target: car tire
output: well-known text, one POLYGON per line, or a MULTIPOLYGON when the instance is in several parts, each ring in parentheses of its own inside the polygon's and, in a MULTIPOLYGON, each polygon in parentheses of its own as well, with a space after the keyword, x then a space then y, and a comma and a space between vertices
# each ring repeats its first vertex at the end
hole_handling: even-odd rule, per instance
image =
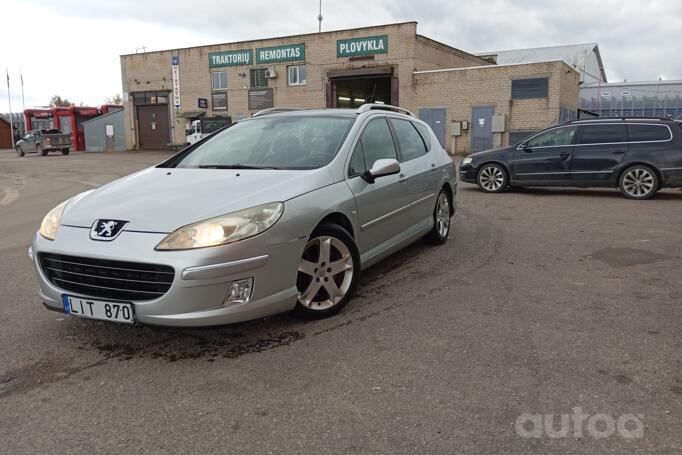
POLYGON ((483 192, 490 193, 499 193, 505 190, 509 183, 507 172, 501 165, 494 163, 489 163, 482 166, 478 172, 476 181, 478 186, 483 192))
POLYGON ((62 152, 63 155, 69 155, 70 151, 70 149, 66 148, 68 149, 63 149, 62 152))
POLYGON ((48 151, 44 150, 41 145, 37 145, 36 148, 36 152, 41 155, 43 156, 47 156, 48 155, 48 151))
POLYGON ((651 167, 643 165, 637 165, 627 168, 621 175, 619 181, 619 188, 621 192, 626 198, 638 200, 643 200, 651 198, 658 190, 660 185, 658 175, 651 167))
POLYGON ((17 146, 15 150, 16 150, 16 152, 19 157, 24 157, 25 155, 25 151, 24 153, 20 146, 17 146))
POLYGON ((446 242, 450 231, 452 212, 452 206, 448 192, 442 188, 436 199, 436 203, 434 208, 433 217, 434 224, 431 230, 424 238, 425 242, 435 245, 440 245, 446 242))
POLYGON ((351 298, 356 288, 360 271, 360 259, 357 247, 352 237, 346 230, 335 224, 324 224, 317 227, 311 235, 304 249, 299 266, 297 277, 298 298, 294 312, 305 319, 319 319, 336 314, 346 305, 351 298))

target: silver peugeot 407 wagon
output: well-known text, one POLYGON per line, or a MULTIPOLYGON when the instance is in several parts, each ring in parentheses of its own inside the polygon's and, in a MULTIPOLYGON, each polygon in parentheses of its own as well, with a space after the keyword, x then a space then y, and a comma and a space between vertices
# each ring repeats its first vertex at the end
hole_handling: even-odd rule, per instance
POLYGON ((81 317, 127 323, 140 323, 173 326, 205 326, 238 322, 292 310, 312 319, 337 313, 353 295, 360 271, 421 237, 437 245, 446 242, 454 213, 457 180, 456 168, 428 126, 407 111, 390 106, 366 104, 355 110, 270 110, 226 128, 184 150, 163 163, 77 195, 52 209, 45 217, 29 251, 39 278, 41 299, 48 308, 81 317))

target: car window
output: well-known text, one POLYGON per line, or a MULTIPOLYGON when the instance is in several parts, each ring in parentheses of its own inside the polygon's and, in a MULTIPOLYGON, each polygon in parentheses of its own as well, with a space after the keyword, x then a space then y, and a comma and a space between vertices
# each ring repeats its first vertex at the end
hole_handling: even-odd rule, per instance
POLYGON ((626 132, 624 124, 610 124, 608 125, 584 125, 579 143, 582 144, 594 144, 611 143, 626 142, 626 132))
POLYGON ((667 126, 663 125, 628 124, 629 141, 634 142, 659 141, 667 141, 671 139, 671 133, 667 126))
POLYGON ((429 127, 420 123, 413 123, 419 132, 426 146, 427 152, 431 147, 429 127))
POLYGON ((549 130, 530 139, 527 143, 530 148, 537 147, 560 146, 571 144, 576 133, 577 127, 572 126, 570 127, 565 127, 549 130))
POLYGON ((349 168, 349 177, 354 177, 360 175, 366 171, 366 165, 364 151, 362 145, 362 141, 359 139, 351 157, 349 168))
POLYGON ((408 161, 419 157, 423 155, 427 152, 425 144, 421 136, 410 121, 397 119, 391 119, 390 121, 394 128, 400 148, 400 157, 401 161, 408 161))
POLYGON ((366 164, 370 169, 376 161, 380 159, 397 159, 397 155, 392 135, 387 122, 385 118, 371 120, 364 130, 361 136, 366 164))
POLYGON ((283 169, 313 169, 327 165, 336 155, 354 119, 345 117, 317 116, 278 116, 260 117, 238 122, 226 129, 216 133, 204 142, 162 165, 174 167, 232 167, 236 166, 261 167, 283 169))

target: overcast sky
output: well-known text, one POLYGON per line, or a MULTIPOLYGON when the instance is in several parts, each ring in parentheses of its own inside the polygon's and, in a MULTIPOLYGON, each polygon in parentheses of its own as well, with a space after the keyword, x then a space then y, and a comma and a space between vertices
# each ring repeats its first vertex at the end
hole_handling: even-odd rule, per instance
MULTIPOLYGON (((147 51, 313 32, 317 31, 318 0, 191 0, 2 0, 0 66, 10 68, 13 111, 21 110, 20 68, 24 78, 26 107, 46 105, 52 95, 57 94, 73 102, 97 105, 121 90, 119 54, 133 53, 144 45, 147 51)), ((323 0, 323 31, 412 20, 418 21, 418 33, 470 52, 475 52, 591 42, 599 43, 609 81, 628 80, 682 79, 681 37, 682 25, 682 0, 355 0, 323 0)), ((8 110, 6 86, 3 79, 0 98, 0 113, 8 110)))

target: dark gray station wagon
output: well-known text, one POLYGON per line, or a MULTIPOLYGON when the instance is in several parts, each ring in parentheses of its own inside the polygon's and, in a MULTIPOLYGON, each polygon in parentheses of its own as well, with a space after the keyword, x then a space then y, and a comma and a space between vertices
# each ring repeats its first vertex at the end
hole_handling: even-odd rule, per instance
POLYGON ((461 181, 475 183, 485 192, 501 192, 510 187, 550 186, 573 187, 605 187, 618 188, 627 197, 633 199, 648 199, 663 187, 682 187, 682 129, 679 122, 667 119, 637 118, 616 118, 573 121, 552 127, 535 134, 507 148, 479 152, 464 159, 460 168, 461 181))

